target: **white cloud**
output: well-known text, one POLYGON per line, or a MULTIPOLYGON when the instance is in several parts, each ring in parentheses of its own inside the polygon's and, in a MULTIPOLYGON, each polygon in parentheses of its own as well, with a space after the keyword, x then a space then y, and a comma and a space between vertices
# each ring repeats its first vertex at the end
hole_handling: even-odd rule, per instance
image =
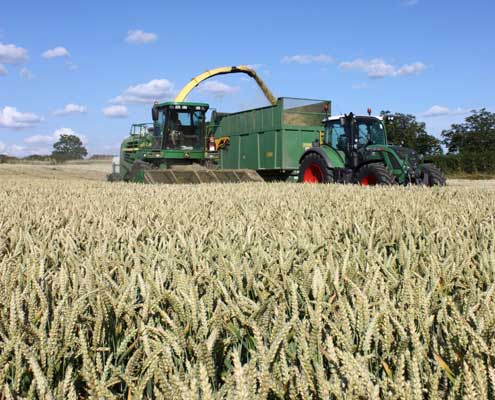
POLYGON ((254 70, 256 70, 262 67, 264 65, 262 64, 249 64, 245 65, 249 68, 250 68, 254 70))
POLYGON ((29 80, 34 78, 34 76, 30 70, 25 67, 24 67, 20 70, 19 75, 24 79, 25 79, 29 80))
POLYGON ((8 72, 6 68, 1 63, 0 66, 0 76, 4 76, 8 74, 8 72))
POLYGON ((10 146, 9 146, 7 150, 7 154, 16 156, 23 155, 21 154, 25 147, 14 144, 10 146))
POLYGON ((0 63, 7 64, 20 64, 28 60, 28 53, 26 49, 16 46, 12 44, 4 44, 0 43, 0 63))
POLYGON ((103 114, 108 117, 111 118, 125 118, 128 116, 128 112, 127 107, 126 107, 122 105, 113 105, 115 106, 110 106, 102 109, 103 114))
POLYGON ((67 63, 66 64, 69 70, 74 71, 79 69, 79 66, 78 65, 73 63, 73 62, 69 60, 65 62, 67 63))
POLYGON ((15 129, 21 129, 31 127, 39 123, 44 119, 39 116, 33 113, 29 113, 19 112, 15 107, 5 106, 0 112, 0 127, 10 128, 15 129))
POLYGON ((387 63, 381 58, 376 58, 371 60, 357 59, 353 61, 340 63, 339 67, 344 70, 359 70, 367 73, 369 78, 383 78, 389 76, 393 77, 410 75, 412 74, 416 74, 424 70, 427 66, 422 63, 418 62, 411 64, 406 64, 400 67, 395 66, 387 63))
POLYGON ((359 90, 370 88, 369 87, 367 83, 357 83, 359 84, 354 84, 352 85, 352 89, 359 90))
POLYGON ((53 114, 58 116, 62 115, 66 115, 78 113, 86 113, 87 111, 87 107, 82 105, 74 104, 70 103, 65 106, 64 109, 54 111, 53 114))
POLYGON ((156 41, 157 39, 157 35, 153 33, 148 33, 141 30, 129 30, 126 38, 125 41, 129 43, 138 44, 150 43, 156 41))
POLYGON ((28 144, 40 144, 38 143, 50 144, 54 143, 59 139, 61 135, 72 135, 76 136, 80 138, 83 144, 87 144, 88 140, 86 136, 81 134, 76 133, 73 129, 69 128, 60 128, 55 131, 51 134, 47 135, 36 135, 25 138, 24 142, 28 144))
POLYGON ((396 75, 399 76, 403 76, 420 73, 421 72, 426 69, 426 65, 420 62, 416 62, 412 64, 408 64, 404 65, 398 69, 396 75))
POLYGON ((42 54, 42 57, 46 59, 50 59, 60 57, 70 57, 70 54, 66 48, 62 47, 55 47, 57 48, 50 49, 46 51, 42 54))
POLYGON ((309 55, 305 54, 307 55, 302 55, 286 56, 282 58, 281 62, 285 64, 296 63, 300 64, 323 63, 327 64, 335 61, 331 56, 325 54, 313 55, 309 55))
POLYGON ((438 105, 435 105, 422 114, 424 118, 425 117, 437 117, 451 115, 461 115, 469 113, 469 110, 463 109, 461 108, 451 109, 447 107, 438 105))
POLYGON ((402 0, 401 2, 401 6, 406 7, 411 7, 417 5, 419 2, 419 0, 402 0))
POLYGON ((156 79, 145 83, 131 86, 124 91, 123 94, 111 99, 110 102, 117 104, 128 104, 151 103, 156 100, 166 100, 171 98, 175 95, 176 91, 174 87, 174 84, 166 79, 156 79))
POLYGON ((5 150, 6 146, 3 142, 0 142, 0 152, 3 152, 5 150))
POLYGON ((211 81, 207 81, 201 85, 200 85, 198 89, 200 92, 212 94, 216 97, 222 97, 226 95, 235 93, 239 91, 239 87, 233 87, 218 81, 213 80, 211 81))

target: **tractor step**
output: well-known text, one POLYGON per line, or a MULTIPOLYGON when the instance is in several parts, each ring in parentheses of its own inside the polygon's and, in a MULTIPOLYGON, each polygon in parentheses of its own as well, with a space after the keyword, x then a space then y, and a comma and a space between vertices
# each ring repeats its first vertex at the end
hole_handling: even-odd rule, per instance
POLYGON ((236 170, 214 170, 200 169, 196 170, 192 169, 185 170, 167 169, 160 170, 144 170, 144 182, 152 184, 189 184, 212 183, 229 183, 252 182, 263 182, 263 180, 259 174, 253 170, 242 169, 236 170))

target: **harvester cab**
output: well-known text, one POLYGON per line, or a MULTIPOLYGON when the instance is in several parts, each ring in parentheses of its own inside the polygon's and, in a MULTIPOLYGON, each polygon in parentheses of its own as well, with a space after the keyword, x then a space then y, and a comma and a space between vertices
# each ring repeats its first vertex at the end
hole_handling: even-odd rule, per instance
POLYGON ((154 127, 154 135, 156 139, 153 146, 153 150, 167 150, 185 152, 191 156, 192 153, 199 152, 202 156, 205 148, 205 133, 206 127, 205 123, 206 113, 209 107, 206 103, 183 103, 169 102, 161 104, 155 104, 152 110, 152 114, 154 127))
POLYGON ((369 115, 357 116, 352 113, 346 115, 326 117, 324 121, 325 130, 322 139, 301 158, 301 167, 299 173, 299 180, 305 182, 325 182, 358 183, 363 185, 422 184, 429 186, 445 185, 445 177, 435 165, 424 162, 424 157, 413 150, 405 147, 388 144, 384 117, 372 116, 369 109, 369 115))

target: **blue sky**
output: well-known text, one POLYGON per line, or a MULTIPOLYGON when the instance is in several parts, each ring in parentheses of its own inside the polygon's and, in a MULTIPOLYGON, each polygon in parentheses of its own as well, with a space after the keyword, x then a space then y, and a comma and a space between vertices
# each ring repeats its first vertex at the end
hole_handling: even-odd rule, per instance
MULTIPOLYGON (((300 97, 332 100, 334 114, 347 112, 364 113, 369 106, 378 113, 381 109, 413 114, 426 123, 430 134, 438 135, 452 123, 462 121, 471 109, 487 108, 495 111, 495 30, 493 22, 495 2, 487 0, 462 1, 458 0, 294 1, 275 2, 252 0, 248 2, 216 1, 208 2, 170 1, 9 1, 2 3, 0 18, 0 153, 19 155, 50 153, 54 140, 62 133, 74 133, 82 137, 90 153, 117 153, 120 141, 127 135, 131 123, 149 121, 153 99, 168 100, 196 74, 218 66, 244 64, 253 65, 276 96, 300 97)), ((196 89, 188 99, 207 102, 219 111, 232 111, 265 105, 266 101, 254 83, 240 75, 215 77, 196 89)))

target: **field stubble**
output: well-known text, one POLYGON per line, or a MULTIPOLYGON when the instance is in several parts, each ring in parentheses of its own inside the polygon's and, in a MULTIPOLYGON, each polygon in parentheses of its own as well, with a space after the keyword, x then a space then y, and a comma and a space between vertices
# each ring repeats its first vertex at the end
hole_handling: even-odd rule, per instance
POLYGON ((201 398, 412 398, 489 398, 495 396, 495 190, 464 188, 365 188, 328 185, 256 184, 180 186, 151 186, 83 181, 42 180, 18 177, 0 177, 0 388, 4 398, 34 397, 45 398, 115 397, 188 399, 201 398))

